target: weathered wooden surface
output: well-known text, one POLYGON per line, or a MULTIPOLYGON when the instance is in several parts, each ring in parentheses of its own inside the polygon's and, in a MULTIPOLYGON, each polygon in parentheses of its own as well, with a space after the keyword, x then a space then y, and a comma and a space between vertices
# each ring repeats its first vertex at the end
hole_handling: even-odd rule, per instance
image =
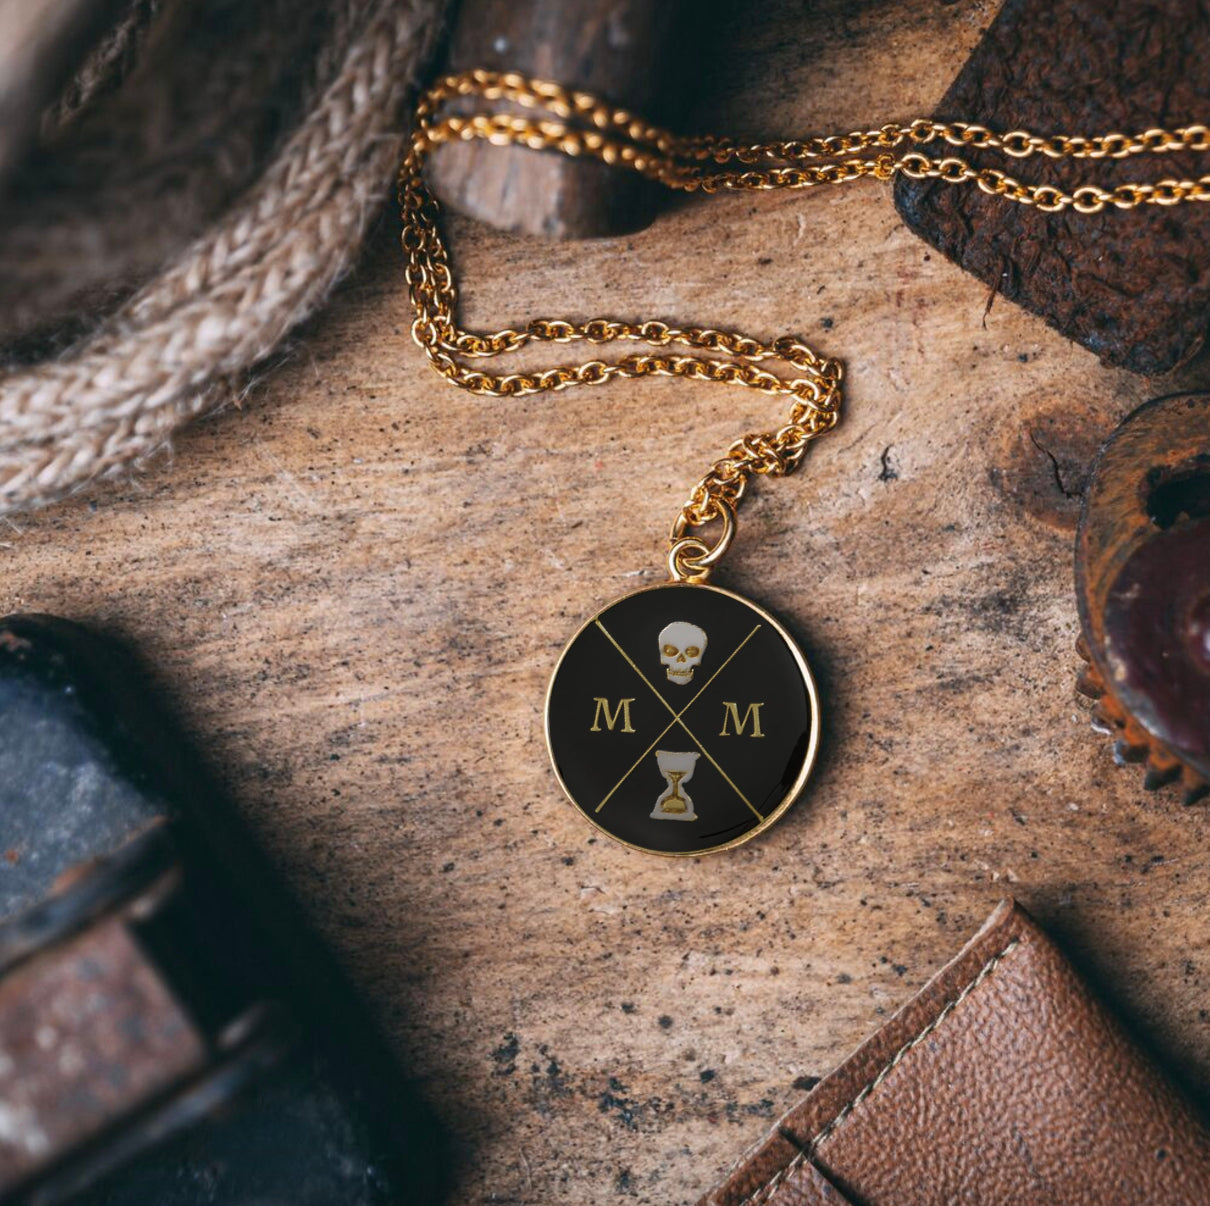
MULTIPOLYGON (((438 383, 406 338, 408 316, 390 223, 342 294, 245 404, 182 438, 174 460, 7 529, 3 606, 54 611, 117 628, 157 658, 206 750, 366 991, 463 1153, 459 1202, 686 1202, 951 954, 1006 892, 1015 892, 1205 1098, 1210 1092, 1208 814, 1142 791, 1135 771, 1116 768, 1076 696, 1071 549, 1080 472, 1098 441, 1143 398, 1176 386, 1113 371, 1003 301, 985 315, 987 289, 906 233, 886 191, 872 185, 827 195, 730 197, 679 206, 639 237, 561 248, 456 226, 455 243, 472 321, 495 324, 544 312, 657 316, 803 333, 850 364, 848 416, 795 477, 756 489, 722 582, 745 590, 792 624, 815 661, 826 703, 824 755, 805 799, 766 837, 733 853, 684 864, 643 857, 597 839, 564 800, 547 765, 540 724, 546 678, 565 639, 597 604, 659 575, 663 534, 689 483, 740 432, 775 417, 768 403, 741 392, 661 380, 521 401, 479 403, 438 383)), ((764 135, 909 118, 935 105, 992 11, 990 3, 799 6, 778 0, 754 22, 739 5, 718 37, 737 57, 713 77, 719 126, 764 135)))

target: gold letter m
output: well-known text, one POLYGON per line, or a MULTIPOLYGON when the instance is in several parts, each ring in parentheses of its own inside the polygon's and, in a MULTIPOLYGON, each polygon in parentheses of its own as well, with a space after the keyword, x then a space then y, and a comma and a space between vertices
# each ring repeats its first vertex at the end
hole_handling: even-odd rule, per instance
POLYGON ((630 704, 634 702, 634 698, 621 699, 611 715, 608 699, 603 697, 597 697, 593 700, 596 704, 596 711, 594 717, 594 723, 590 731, 595 732, 601 731, 600 721, 603 716, 607 730, 613 731, 620 715, 623 720, 621 732, 626 733, 636 732, 631 725, 630 704))
POLYGON ((763 706, 763 702, 750 703, 743 718, 740 718, 738 706, 735 702, 723 702, 724 712, 723 726, 719 736, 728 736, 728 723, 732 723, 736 735, 742 735, 750 719, 753 724, 751 737, 764 737, 761 727, 760 710, 763 706))

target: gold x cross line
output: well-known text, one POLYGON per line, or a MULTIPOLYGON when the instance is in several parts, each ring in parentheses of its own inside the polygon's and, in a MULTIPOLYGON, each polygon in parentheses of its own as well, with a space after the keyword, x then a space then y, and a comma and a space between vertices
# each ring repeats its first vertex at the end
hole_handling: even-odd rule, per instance
POLYGON ((757 624, 678 714, 606 628, 598 617, 595 622, 597 626, 647 686, 673 715, 673 719, 600 802, 594 811, 599 812, 609 800, 673 727, 678 724, 693 741, 708 760, 754 815, 763 822, 764 817, 751 803, 683 720, 684 715, 756 633, 762 625, 757 624))

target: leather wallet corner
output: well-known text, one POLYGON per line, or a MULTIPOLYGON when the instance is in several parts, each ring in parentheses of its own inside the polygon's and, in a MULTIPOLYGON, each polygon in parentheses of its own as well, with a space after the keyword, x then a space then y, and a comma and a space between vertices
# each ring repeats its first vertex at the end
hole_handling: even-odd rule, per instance
POLYGON ((1163 1201, 1170 1206, 1201 1206, 1210 1201, 1210 1133, 1187 1100, 1142 1052, 1027 913, 1012 901, 1004 901, 962 951, 858 1050, 783 1117, 776 1127, 703 1201, 701 1206, 798 1206, 818 1202, 847 1202, 851 1206, 940 1206, 944 1203, 1090 1206, 1163 1201))

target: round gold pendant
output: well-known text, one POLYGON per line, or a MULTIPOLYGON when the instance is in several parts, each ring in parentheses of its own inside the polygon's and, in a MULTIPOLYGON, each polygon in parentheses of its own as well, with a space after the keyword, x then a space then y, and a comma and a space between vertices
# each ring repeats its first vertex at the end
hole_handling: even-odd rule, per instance
POLYGON ((567 645, 552 676, 546 700, 546 737, 556 776, 570 799, 593 825, 629 847, 667 856, 693 856, 722 850, 749 840, 780 818, 804 788, 816 755, 819 732, 818 694, 807 661, 789 634, 769 613, 738 595, 706 584, 668 583, 637 591, 613 602, 586 623, 567 645))

